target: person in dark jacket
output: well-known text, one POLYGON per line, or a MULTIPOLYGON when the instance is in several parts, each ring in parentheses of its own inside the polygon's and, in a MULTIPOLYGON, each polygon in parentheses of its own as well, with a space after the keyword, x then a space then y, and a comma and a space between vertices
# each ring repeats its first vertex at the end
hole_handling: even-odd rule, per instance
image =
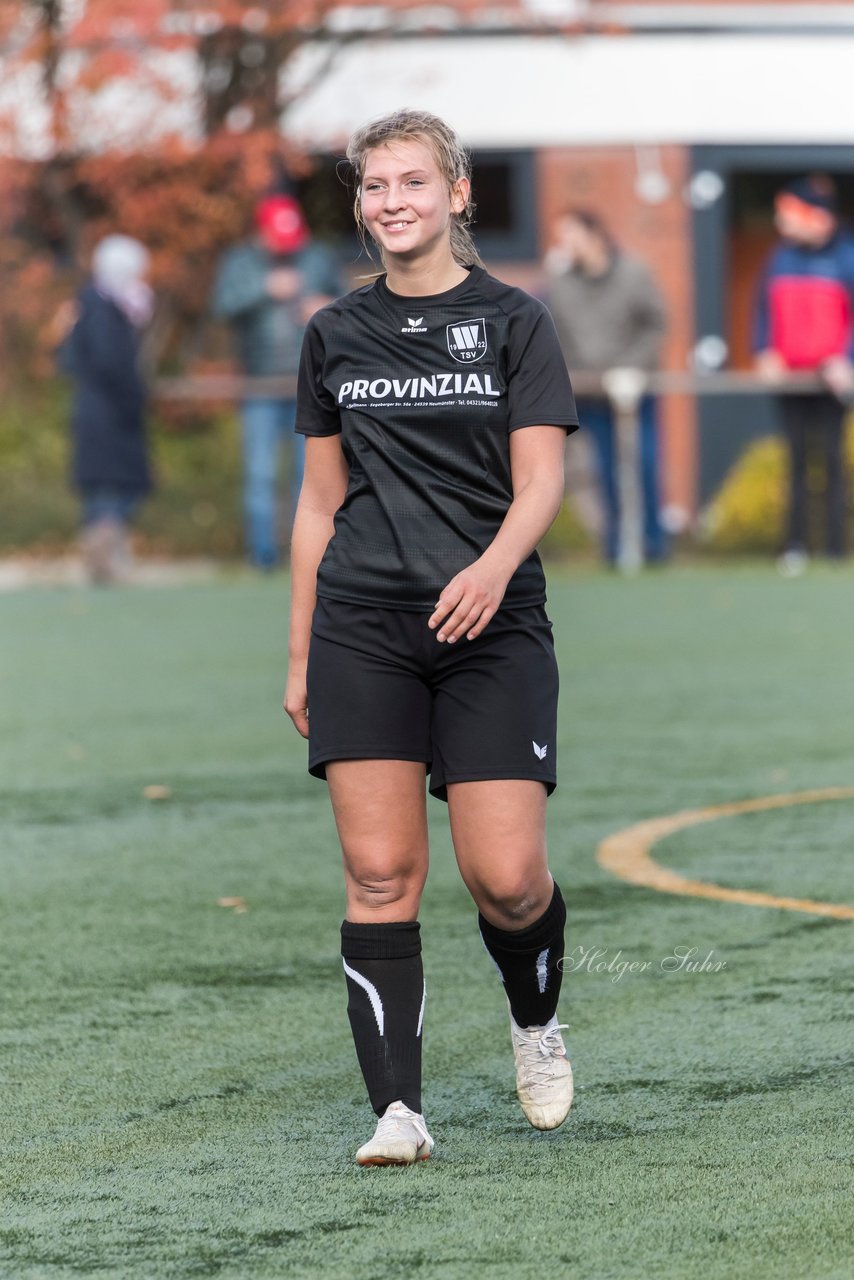
POLYGON ((145 389, 138 367, 138 333, 151 317, 153 296, 146 281, 150 254, 140 242, 126 236, 112 235, 100 241, 93 254, 91 278, 79 295, 76 322, 59 353, 60 367, 75 380, 72 414, 72 483, 82 496, 82 546, 88 574, 93 581, 101 583, 125 579, 130 571, 129 523, 140 502, 153 486, 145 424, 145 389))
MULTIPOLYGON (((224 254, 214 286, 212 305, 214 315, 231 323, 242 371, 249 377, 296 376, 305 326, 312 313, 341 293, 339 276, 329 249, 312 241, 300 206, 290 195, 266 196, 255 209, 255 235, 224 254)), ((244 458, 244 503, 247 545, 252 563, 262 569, 272 569, 279 560, 277 525, 277 471, 282 442, 287 441, 291 458, 291 520, 303 480, 304 442, 294 431, 296 396, 252 395, 242 400, 241 411, 244 458)))
MULTIPOLYGON (((640 378, 658 367, 668 321, 662 296, 645 263, 620 251, 597 212, 572 208, 560 215, 555 226, 555 243, 544 262, 549 279, 548 299, 568 367, 574 373, 632 369, 640 378)), ((617 480, 617 453, 614 415, 610 400, 603 396, 578 396, 577 405, 582 426, 590 431, 595 449, 604 508, 603 558, 612 567, 618 562, 620 547, 620 498, 617 480)), ((647 562, 660 563, 668 559, 667 537, 659 516, 659 448, 656 403, 648 393, 639 401, 640 460, 644 515, 644 549, 647 562)))
POLYGON ((826 547, 829 558, 843 559, 846 549, 846 488, 844 446, 845 416, 854 394, 854 238, 839 227, 835 195, 831 182, 819 174, 798 179, 778 194, 775 203, 775 221, 781 240, 772 251, 761 274, 756 294, 753 342, 757 371, 772 384, 787 371, 819 373, 828 389, 823 393, 779 395, 779 409, 789 453, 789 506, 785 545, 777 566, 786 577, 803 572, 807 562, 807 469, 810 444, 822 446, 826 471, 826 547))

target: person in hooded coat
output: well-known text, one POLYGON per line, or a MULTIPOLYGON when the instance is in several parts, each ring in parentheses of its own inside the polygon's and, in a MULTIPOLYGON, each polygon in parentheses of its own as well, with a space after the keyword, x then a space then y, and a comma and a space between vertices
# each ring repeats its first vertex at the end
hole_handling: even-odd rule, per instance
POLYGON ((153 311, 153 295, 146 281, 149 265, 149 251, 139 242, 127 236, 111 235, 101 240, 94 250, 91 276, 78 297, 76 323, 59 351, 59 365, 75 382, 71 421, 72 447, 71 480, 82 501, 82 550, 90 580, 101 583, 126 579, 131 566, 129 524, 142 499, 153 487, 145 420, 146 392, 138 366, 139 335, 153 311))

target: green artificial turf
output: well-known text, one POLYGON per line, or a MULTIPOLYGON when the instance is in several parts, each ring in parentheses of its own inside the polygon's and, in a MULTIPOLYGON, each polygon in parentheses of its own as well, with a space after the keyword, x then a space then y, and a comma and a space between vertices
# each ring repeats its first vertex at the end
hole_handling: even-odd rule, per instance
MULTIPOLYGON (((596 571, 551 571, 549 597, 562 673, 559 787, 549 804, 551 865, 569 906, 562 1014, 576 1071, 577 1101, 564 1128, 546 1135, 529 1129, 515 1101, 505 1004, 452 856, 445 805, 431 799, 432 863, 421 916, 427 986, 423 1107, 437 1144, 433 1160, 413 1168, 358 1169, 352 1155, 374 1128, 350 1037, 339 949, 343 896, 340 857, 324 785, 305 774, 304 746, 280 710, 286 648, 285 577, 165 590, 35 591, 1 597, 2 677, 0 908, 0 1277, 160 1277, 537 1280, 543 1275, 595 1280, 849 1280, 854 1179, 852 922, 658 893, 617 881, 594 862, 602 838, 646 817, 780 792, 854 784, 854 572, 820 566, 792 582, 756 565, 652 570, 630 581, 596 571), (664 964, 679 947, 712 959, 700 973, 664 964), (171 788, 169 799, 145 799, 150 785, 171 788), (245 912, 217 902, 243 898, 245 912)), ((654 847, 658 861, 699 879, 791 896, 854 904, 854 799, 733 817, 679 832, 654 847)))

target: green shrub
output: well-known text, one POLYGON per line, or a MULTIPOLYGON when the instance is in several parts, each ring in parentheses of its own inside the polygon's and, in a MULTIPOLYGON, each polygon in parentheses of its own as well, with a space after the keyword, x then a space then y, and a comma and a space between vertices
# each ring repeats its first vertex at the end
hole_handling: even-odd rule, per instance
POLYGON ((594 547, 594 540, 580 521, 568 499, 565 499, 554 523, 543 539, 539 548, 544 559, 558 559, 570 552, 590 549, 594 547))
POLYGON ((704 540, 711 550, 723 552, 770 552, 780 543, 786 506, 786 462, 782 443, 777 437, 766 437, 750 445, 731 469, 717 494, 704 513, 701 523, 704 540))
MULTIPOLYGON (((221 407, 198 414, 187 407, 167 405, 154 413, 150 426, 157 489, 141 508, 136 524, 140 551, 166 555, 238 558, 243 555, 242 500, 242 465, 239 426, 235 410, 221 407)), ((0 553, 15 550, 52 554, 64 552, 76 537, 80 506, 68 483, 70 389, 62 382, 50 381, 0 406, 0 553)), ((551 558, 592 546, 591 539, 566 501, 541 547, 544 555, 551 558)), ((283 476, 281 487, 283 499, 288 487, 283 476)))
POLYGON ((235 410, 224 409, 212 414, 203 429, 177 433, 165 430, 156 417, 154 421, 154 461, 157 483, 156 492, 143 508, 137 523, 146 549, 166 555, 201 555, 224 559, 237 558, 243 555, 242 503, 243 476, 239 424, 235 410))
MULTIPOLYGON (((769 436, 752 443, 739 458, 728 474, 715 497, 703 512, 700 523, 702 540, 709 550, 724 553, 772 553, 783 546, 788 506, 788 451, 781 436, 769 436)), ((809 547, 820 551, 826 544, 826 521, 824 496, 825 472, 822 458, 812 455, 808 463, 807 484, 809 504, 809 547)), ((845 447, 849 491, 854 492, 854 437, 849 424, 845 447)), ((854 516, 849 502, 849 514, 854 516)))
MULTIPOLYGON (((175 428, 172 414, 167 420, 155 413, 150 424, 153 460, 157 481, 156 491, 143 505, 137 523, 142 550, 166 554, 232 557, 242 554, 241 501, 242 472, 238 424, 234 412, 219 409, 193 427, 175 428)), ((0 411, 0 551, 22 550, 49 553, 64 551, 77 533, 80 504, 68 481, 70 442, 68 426, 70 395, 67 385, 48 382, 23 398, 6 400, 0 411)))
POLYGON ((69 395, 65 387, 58 384, 46 384, 24 398, 7 398, 0 409, 0 549, 5 551, 21 547, 53 547, 64 544, 76 529, 77 504, 66 483, 68 449, 67 430, 69 395))

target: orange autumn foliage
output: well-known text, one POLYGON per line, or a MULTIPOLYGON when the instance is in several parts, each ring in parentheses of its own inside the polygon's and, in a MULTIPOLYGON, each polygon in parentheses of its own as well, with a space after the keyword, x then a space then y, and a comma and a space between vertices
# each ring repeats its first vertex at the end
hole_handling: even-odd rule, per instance
POLYGON ((221 251, 246 232, 254 203, 287 173, 305 172, 306 161, 283 139, 277 125, 281 107, 271 80, 264 89, 233 76, 220 113, 205 110, 206 137, 187 140, 154 128, 136 152, 103 145, 99 152, 86 151, 87 138, 71 136, 72 95, 96 92, 119 82, 154 84, 158 101, 166 105, 177 89, 153 71, 149 54, 182 48, 210 59, 231 58, 239 73, 241 41, 266 41, 268 76, 278 76, 277 58, 287 57, 307 32, 322 19, 326 6, 319 3, 282 4, 275 0, 223 0, 203 7, 190 0, 87 0, 67 26, 58 0, 0 1, 0 34, 14 55, 6 70, 37 69, 48 111, 48 156, 37 160, 20 160, 14 122, 0 117, 0 180, 5 197, 0 207, 0 383, 49 375, 59 307, 75 292, 86 271, 91 248, 103 235, 118 231, 140 238, 152 251, 154 285, 158 294, 162 352, 173 367, 180 359, 186 337, 206 311, 212 276, 221 251), (251 120, 243 132, 229 132, 226 112, 244 93, 251 120))

